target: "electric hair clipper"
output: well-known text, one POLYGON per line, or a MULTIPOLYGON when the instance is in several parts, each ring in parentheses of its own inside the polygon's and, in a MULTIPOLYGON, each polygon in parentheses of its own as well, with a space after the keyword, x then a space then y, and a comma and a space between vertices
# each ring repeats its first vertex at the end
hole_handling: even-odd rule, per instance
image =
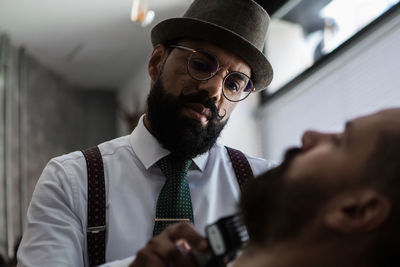
POLYGON ((241 248, 242 249, 248 242, 249 238, 247 230, 242 221, 241 217, 237 214, 225 217, 220 219, 216 222, 205 227, 206 236, 210 249, 204 252, 193 251, 193 256, 199 267, 212 267, 223 266, 234 259, 241 248))

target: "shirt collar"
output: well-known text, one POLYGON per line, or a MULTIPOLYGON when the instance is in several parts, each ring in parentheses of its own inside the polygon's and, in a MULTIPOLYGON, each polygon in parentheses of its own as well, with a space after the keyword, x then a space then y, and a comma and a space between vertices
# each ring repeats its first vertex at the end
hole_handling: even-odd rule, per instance
MULTIPOLYGON (((139 120, 138 124, 131 134, 130 137, 130 143, 133 150, 146 169, 148 169, 158 161, 162 158, 166 156, 172 152, 162 147, 162 146, 158 141, 148 130, 145 126, 143 120, 145 115, 142 115, 139 120)), ((208 156, 208 152, 200 155, 193 159, 193 161, 198 169, 202 171, 205 169, 206 164, 208 156)), ((193 169, 193 163, 191 167, 193 169)))

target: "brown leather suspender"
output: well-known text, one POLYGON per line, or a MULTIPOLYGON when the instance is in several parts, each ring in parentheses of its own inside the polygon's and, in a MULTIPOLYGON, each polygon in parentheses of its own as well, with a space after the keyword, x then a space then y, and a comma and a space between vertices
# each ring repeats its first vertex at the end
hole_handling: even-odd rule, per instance
POLYGON ((82 151, 85 157, 87 165, 88 181, 88 208, 87 215, 88 213, 87 226, 87 247, 89 263, 89 266, 96 266, 105 263, 105 246, 106 224, 105 188, 104 175, 104 168, 101 154, 98 146, 82 151))
MULTIPOLYGON (((88 214, 87 237, 87 246, 89 262, 89 266, 96 266, 105 263, 105 248, 106 222, 105 193, 104 170, 102 158, 100 151, 97 146, 86 150, 82 151, 86 159, 88 176, 88 214)), ((243 191, 244 185, 250 180, 254 178, 253 172, 247 159, 241 151, 228 147, 226 147, 233 166, 234 171, 241 191, 243 191)))

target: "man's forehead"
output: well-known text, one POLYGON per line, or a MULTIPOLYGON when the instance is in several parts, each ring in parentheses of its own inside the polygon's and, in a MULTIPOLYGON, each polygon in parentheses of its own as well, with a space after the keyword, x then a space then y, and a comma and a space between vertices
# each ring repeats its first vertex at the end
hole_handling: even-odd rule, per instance
POLYGON ((390 109, 386 109, 376 114, 379 115, 380 115, 381 119, 391 123, 395 126, 399 126, 400 128, 400 108, 392 108, 390 109))
POLYGON ((394 130, 400 130, 400 108, 393 108, 391 109, 386 109, 367 116, 361 117, 353 120, 350 124, 361 126, 359 125, 364 125, 369 128, 375 132, 382 132, 394 130))

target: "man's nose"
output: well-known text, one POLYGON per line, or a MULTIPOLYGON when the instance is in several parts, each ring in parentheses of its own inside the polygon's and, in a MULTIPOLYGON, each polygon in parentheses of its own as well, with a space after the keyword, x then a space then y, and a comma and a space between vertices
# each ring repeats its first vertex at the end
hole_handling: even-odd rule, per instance
POLYGON ((209 98, 212 98, 216 103, 220 101, 223 93, 222 94, 224 79, 224 71, 218 71, 214 76, 207 80, 200 82, 199 89, 199 91, 206 91, 208 94, 209 98))
POLYGON ((302 150, 305 151, 306 151, 314 147, 322 142, 330 140, 332 133, 324 133, 316 131, 309 130, 305 132, 302 137, 302 150))

